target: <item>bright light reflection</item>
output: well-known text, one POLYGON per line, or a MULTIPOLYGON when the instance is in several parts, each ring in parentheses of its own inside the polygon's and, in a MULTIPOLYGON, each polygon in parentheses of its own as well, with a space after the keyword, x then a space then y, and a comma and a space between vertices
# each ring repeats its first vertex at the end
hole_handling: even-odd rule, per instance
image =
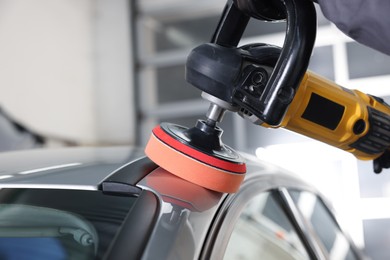
POLYGON ((58 169, 71 167, 80 165, 83 163, 70 163, 68 164, 64 164, 52 166, 40 168, 19 172, 19 174, 25 175, 26 174, 31 174, 33 173, 46 171, 58 169))
POLYGON ((15 176, 13 175, 1 175, 0 178, 0 180, 3 179, 11 178, 15 176))

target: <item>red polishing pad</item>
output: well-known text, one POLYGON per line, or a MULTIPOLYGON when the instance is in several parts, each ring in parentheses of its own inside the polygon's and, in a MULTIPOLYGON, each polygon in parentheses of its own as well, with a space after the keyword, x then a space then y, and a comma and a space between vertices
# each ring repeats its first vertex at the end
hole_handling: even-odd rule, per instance
MULTIPOLYGON (((146 155, 153 161, 161 167, 170 172, 186 180, 201 186, 215 191, 232 193, 237 191, 244 178, 246 170, 246 167, 242 157, 229 147, 219 143, 216 150, 209 149, 199 145, 200 141, 194 139, 203 139, 203 133, 199 130, 195 136, 187 133, 189 130, 192 134, 193 130, 172 124, 162 123, 161 125, 154 128, 151 136, 145 150, 146 155)), ((208 136, 206 136, 204 142, 207 141, 208 136)))

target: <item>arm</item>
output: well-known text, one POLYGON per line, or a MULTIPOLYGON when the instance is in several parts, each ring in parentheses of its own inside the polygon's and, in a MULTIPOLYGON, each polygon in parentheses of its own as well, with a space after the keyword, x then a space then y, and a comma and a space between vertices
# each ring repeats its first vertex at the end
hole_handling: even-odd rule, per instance
POLYGON ((384 53, 390 56, 390 1, 384 0, 317 0, 326 18, 332 22, 343 32, 358 42, 384 53))

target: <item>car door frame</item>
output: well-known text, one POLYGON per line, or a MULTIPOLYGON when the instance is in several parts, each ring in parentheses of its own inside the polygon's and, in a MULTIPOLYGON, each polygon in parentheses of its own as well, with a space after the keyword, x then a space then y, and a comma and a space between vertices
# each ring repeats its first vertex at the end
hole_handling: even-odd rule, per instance
MULTIPOLYGON (((221 206, 211 226, 199 259, 223 259, 225 251, 236 222, 245 206, 248 201, 255 196, 264 192, 271 191, 276 194, 278 200, 280 205, 296 231, 310 259, 328 259, 328 254, 320 241, 318 237, 305 220, 290 195, 288 189, 294 189, 311 192, 322 200, 327 208, 332 214, 330 215, 334 218, 334 214, 331 210, 321 194, 312 187, 299 179, 287 174, 270 172, 269 173, 253 174, 245 180, 240 189, 236 194, 229 194, 221 206)), ((353 245, 353 250, 359 259, 360 254, 348 236, 346 236, 350 244, 353 245)), ((337 219, 334 219, 337 223, 337 219)))

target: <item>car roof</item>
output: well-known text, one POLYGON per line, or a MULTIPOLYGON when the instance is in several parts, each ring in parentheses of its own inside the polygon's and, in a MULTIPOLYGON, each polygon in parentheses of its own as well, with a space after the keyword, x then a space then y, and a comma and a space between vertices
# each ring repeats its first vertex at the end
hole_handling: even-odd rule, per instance
POLYGON ((107 147, 103 148, 81 147, 71 147, 73 148, 49 149, 40 149, 0 153, 0 188, 17 186, 18 187, 32 187, 45 186, 49 187, 81 189, 96 189, 100 183, 114 172, 132 163, 145 155, 142 150, 130 147, 107 147))
MULTIPOLYGON (((28 150, 0 153, 0 188, 11 187, 59 188, 72 189, 96 190, 106 180, 110 180, 114 176, 122 178, 120 175, 135 175, 136 171, 140 171, 140 166, 136 167, 137 162, 145 157, 143 149, 127 146, 115 146, 113 147, 74 147, 50 149, 40 149, 28 150), (122 173, 125 168, 130 168, 132 169, 122 173)), ((248 154, 243 154, 247 165, 247 180, 251 175, 272 174, 280 174, 285 175, 286 171, 268 163, 261 162, 254 157, 248 154)), ((138 176, 132 180, 130 184, 135 185, 135 182, 140 180, 142 176, 138 176)), ((300 178, 296 178, 289 173, 286 174, 295 181, 300 182, 300 178)), ((148 168, 150 173, 157 166, 148 168)), ((145 161, 142 165, 150 163, 150 161, 145 161)), ((148 171, 140 174, 146 176, 148 171)))

